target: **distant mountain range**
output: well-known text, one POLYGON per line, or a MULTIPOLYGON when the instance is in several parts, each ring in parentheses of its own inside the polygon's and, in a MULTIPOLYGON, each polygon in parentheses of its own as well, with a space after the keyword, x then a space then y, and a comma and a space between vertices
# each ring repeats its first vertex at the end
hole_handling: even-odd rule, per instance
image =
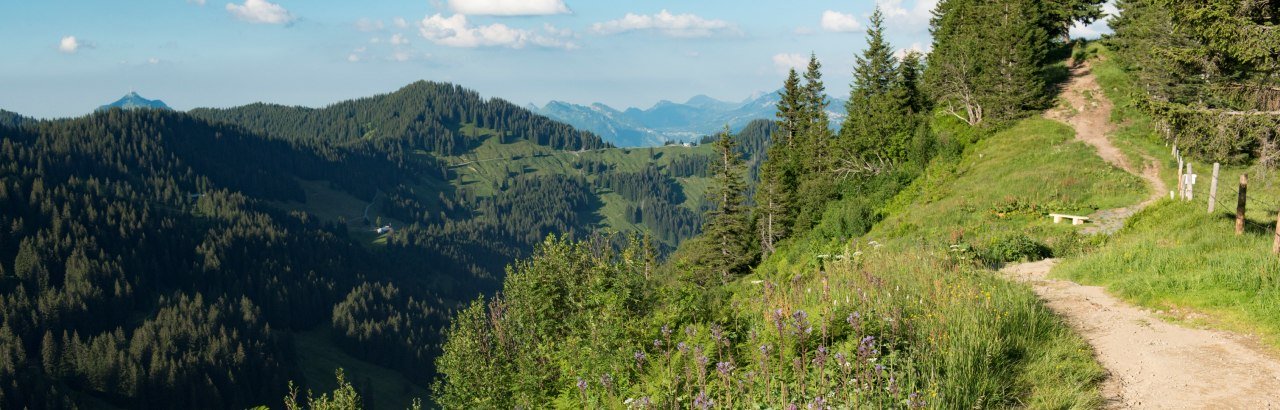
MULTIPOLYGON (((727 102, 703 95, 696 96, 681 104, 664 100, 647 109, 631 108, 621 111, 604 104, 598 103, 586 106, 558 101, 551 101, 541 108, 531 104, 529 108, 535 112, 597 134, 606 141, 620 147, 659 146, 668 141, 688 142, 718 132, 727 124, 736 133, 752 121, 758 119, 774 119, 779 96, 777 92, 769 92, 753 96, 741 102, 727 102)), ((833 129, 837 127, 844 119, 844 100, 831 98, 828 111, 833 129)))
POLYGON ((140 96, 135 92, 131 92, 113 103, 98 107, 97 111, 104 111, 113 108, 119 108, 127 110, 136 109, 157 109, 172 110, 162 100, 149 100, 140 96))

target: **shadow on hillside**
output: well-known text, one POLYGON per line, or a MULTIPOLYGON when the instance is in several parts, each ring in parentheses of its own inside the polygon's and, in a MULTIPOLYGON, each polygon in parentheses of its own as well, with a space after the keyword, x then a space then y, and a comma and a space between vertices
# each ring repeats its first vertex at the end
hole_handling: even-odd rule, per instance
MULTIPOLYGON (((1245 219, 1245 233, 1252 236, 1257 236, 1268 237, 1276 234, 1275 230, 1276 218, 1272 218, 1266 221, 1259 221, 1247 218, 1245 219)), ((1234 227, 1235 215, 1233 212, 1221 212, 1218 216, 1222 219, 1231 222, 1234 227)), ((1274 215, 1276 212, 1269 212, 1269 215, 1274 215)))

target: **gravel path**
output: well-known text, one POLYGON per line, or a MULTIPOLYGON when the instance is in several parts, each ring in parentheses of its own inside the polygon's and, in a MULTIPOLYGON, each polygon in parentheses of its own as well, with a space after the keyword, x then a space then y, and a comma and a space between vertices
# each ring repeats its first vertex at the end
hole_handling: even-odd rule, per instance
MULTIPOLYGON (((1188 328, 1166 322, 1153 312, 1133 306, 1110 295, 1101 287, 1085 286, 1068 281, 1049 279, 1048 274, 1057 259, 1008 266, 1002 272, 1013 279, 1029 283, 1050 309, 1061 316, 1091 344, 1097 359, 1110 373, 1102 387, 1106 408, 1199 409, 1280 409, 1280 362, 1254 338, 1221 331, 1188 328)), ((1161 198, 1169 190, 1160 178, 1156 161, 1148 157, 1141 173, 1134 168, 1106 136, 1113 129, 1109 121, 1112 107, 1086 64, 1073 70, 1074 77, 1062 94, 1069 106, 1050 111, 1046 116, 1067 123, 1076 129, 1077 138, 1097 148, 1098 154, 1109 163, 1147 180, 1152 187, 1153 194, 1140 204, 1124 208, 1100 211, 1092 216, 1096 224, 1085 229, 1097 233, 1113 233, 1121 227, 1125 219, 1161 198)))

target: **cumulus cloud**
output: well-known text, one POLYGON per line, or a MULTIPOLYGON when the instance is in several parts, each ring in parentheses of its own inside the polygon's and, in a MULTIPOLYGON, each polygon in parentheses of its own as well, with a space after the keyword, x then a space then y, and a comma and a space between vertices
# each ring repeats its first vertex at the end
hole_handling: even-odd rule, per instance
POLYGON ((708 19, 692 14, 673 14, 665 9, 654 15, 641 15, 628 13, 621 19, 592 24, 592 31, 598 34, 608 35, 634 31, 653 30, 672 37, 707 37, 720 32, 730 31, 734 27, 724 20, 708 19))
POLYGON ((407 37, 398 33, 391 36, 389 42, 393 45, 405 45, 410 43, 407 37))
POLYGON ((856 17, 852 14, 846 14, 831 10, 827 10, 823 12, 821 19, 821 27, 825 30, 833 32, 851 32, 859 30, 861 26, 856 17))
POLYGON ((1093 39, 1112 32, 1109 23, 1112 17, 1119 13, 1113 1, 1109 1, 1103 4, 1103 10, 1106 15, 1104 18, 1087 25, 1077 23, 1071 27, 1069 33, 1072 38, 1084 38, 1093 39))
POLYGON ((776 69, 780 72, 786 72, 792 69, 804 69, 808 65, 809 58, 801 54, 789 53, 781 53, 773 56, 772 61, 776 69))
POLYGON ((576 49, 576 45, 567 39, 566 31, 550 30, 543 32, 514 28, 499 23, 474 26, 469 23, 465 14, 456 14, 447 18, 438 13, 422 19, 419 28, 422 37, 438 45, 466 48, 483 47, 498 47, 521 48, 528 46, 551 48, 576 49))
POLYGON ((393 24, 398 28, 406 28, 408 27, 408 23, 405 18, 399 17, 397 17, 393 19, 393 24))
POLYGON ((900 49, 895 52, 895 56, 900 59, 904 57, 909 53, 916 53, 922 55, 926 55, 932 51, 932 44, 925 45, 918 42, 911 44, 908 48, 900 49))
POLYGON ((572 12, 562 0, 448 0, 449 9, 458 14, 473 15, 512 16, 526 16, 564 14, 572 12))
POLYGON ((916 26, 923 27, 927 25, 932 16, 932 11, 937 8, 938 0, 916 0, 912 6, 908 7, 904 5, 904 0, 876 0, 877 5, 885 16, 886 20, 916 26))
POLYGON ((292 22, 296 19, 291 13, 281 6, 264 0, 245 0, 243 4, 227 3, 226 10, 238 19, 249 23, 260 24, 288 24, 292 22))
POLYGON ((66 36, 61 39, 58 47, 59 51, 64 53, 71 54, 76 53, 81 48, 81 44, 76 36, 66 36))

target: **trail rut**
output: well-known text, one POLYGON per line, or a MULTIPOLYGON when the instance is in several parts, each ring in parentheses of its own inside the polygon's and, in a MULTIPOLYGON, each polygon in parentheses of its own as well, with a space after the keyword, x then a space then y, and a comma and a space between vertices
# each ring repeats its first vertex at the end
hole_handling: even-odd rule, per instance
MULTIPOLYGON (((1048 273, 1058 261, 1053 259, 1008 266, 1001 271, 1012 279, 1028 283, 1053 311, 1063 317, 1092 347, 1098 360, 1109 373, 1102 387, 1106 408, 1203 409, 1280 409, 1280 363, 1255 338, 1222 331, 1189 328, 1166 322, 1150 311, 1133 306, 1110 295, 1102 288, 1048 278, 1048 273)), ((1078 139, 1095 147, 1102 158, 1117 167, 1144 178, 1151 186, 1152 194, 1140 204, 1124 208, 1100 211, 1092 216, 1097 225, 1087 228, 1094 233, 1112 233, 1119 229, 1127 218, 1160 199, 1168 189, 1160 178, 1156 160, 1145 157, 1141 172, 1106 137, 1114 129, 1110 122, 1112 104, 1103 94, 1088 64, 1075 69, 1063 93, 1067 106, 1050 111, 1046 116, 1066 123, 1074 128, 1078 139)))

